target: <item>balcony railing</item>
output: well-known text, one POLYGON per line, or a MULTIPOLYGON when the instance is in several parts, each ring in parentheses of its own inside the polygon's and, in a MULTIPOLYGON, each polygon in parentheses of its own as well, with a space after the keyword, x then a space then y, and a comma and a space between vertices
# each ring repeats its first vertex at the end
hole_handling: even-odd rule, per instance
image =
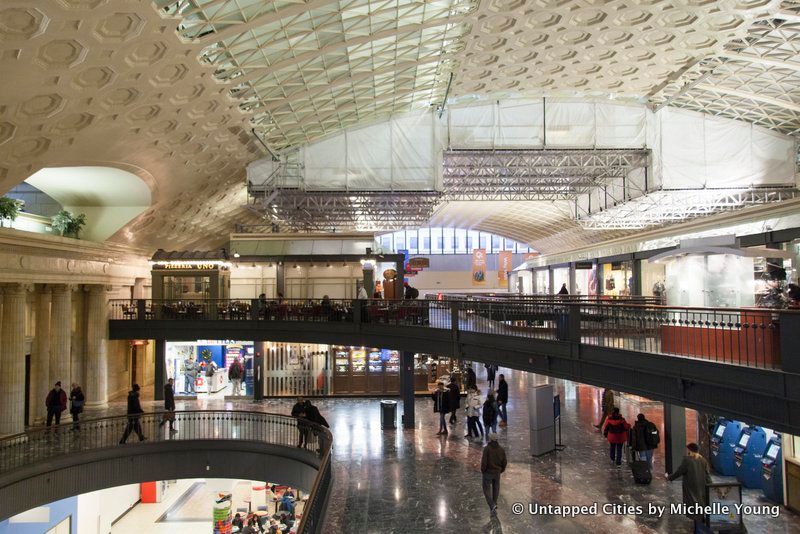
POLYGON ((112 320, 150 321, 250 321, 253 327, 270 322, 322 322, 361 325, 374 324, 439 329, 578 343, 658 354, 688 357, 759 368, 781 368, 780 331, 782 318, 799 312, 756 308, 690 308, 641 303, 635 300, 581 301, 554 296, 543 299, 502 299, 494 297, 465 300, 375 300, 251 299, 186 301, 168 300, 114 300, 110 302, 112 320))
MULTIPOLYGON (((319 470, 305 505, 297 533, 320 532, 332 474, 330 460, 332 437, 329 430, 316 424, 283 415, 256 412, 203 410, 174 412, 180 433, 170 433, 166 425, 162 429, 159 425, 163 418, 164 412, 140 414, 138 420, 147 438, 144 444, 163 441, 178 442, 190 442, 200 440, 224 440, 247 441, 280 446, 296 451, 299 432, 306 434, 306 450, 319 459, 319 470)), ((23 433, 0 439, 0 473, 4 474, 75 453, 117 448, 141 446, 134 434, 126 445, 119 444, 129 420, 127 415, 80 421, 79 427, 69 423, 52 427, 34 428, 23 433)))

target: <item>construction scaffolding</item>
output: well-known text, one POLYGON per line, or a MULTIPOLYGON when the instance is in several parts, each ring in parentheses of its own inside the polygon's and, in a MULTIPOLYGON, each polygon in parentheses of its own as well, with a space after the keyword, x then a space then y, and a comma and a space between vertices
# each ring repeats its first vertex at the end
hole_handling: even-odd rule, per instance
POLYGON ((624 179, 633 169, 646 168, 648 164, 649 149, 537 149, 533 150, 446 150, 443 157, 443 199, 452 201, 537 200, 571 200, 595 187, 609 185, 610 181, 624 179))

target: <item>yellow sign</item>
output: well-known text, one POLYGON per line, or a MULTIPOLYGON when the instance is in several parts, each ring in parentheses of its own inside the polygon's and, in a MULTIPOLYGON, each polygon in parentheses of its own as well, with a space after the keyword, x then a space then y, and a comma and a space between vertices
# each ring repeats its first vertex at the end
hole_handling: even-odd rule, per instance
POLYGON ((472 268, 472 286, 483 286, 486 282, 486 249, 473 249, 472 268))

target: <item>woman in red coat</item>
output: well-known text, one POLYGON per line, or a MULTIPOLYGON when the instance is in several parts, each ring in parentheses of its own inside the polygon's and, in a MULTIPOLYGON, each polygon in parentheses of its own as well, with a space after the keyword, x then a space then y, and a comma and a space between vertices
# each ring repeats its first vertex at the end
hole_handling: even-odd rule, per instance
POLYGON ((603 429, 603 432, 610 444, 610 455, 612 462, 615 462, 617 466, 621 466, 622 460, 622 454, 623 444, 627 442, 630 428, 629 423, 621 416, 619 408, 614 407, 611 415, 606 419, 603 429))

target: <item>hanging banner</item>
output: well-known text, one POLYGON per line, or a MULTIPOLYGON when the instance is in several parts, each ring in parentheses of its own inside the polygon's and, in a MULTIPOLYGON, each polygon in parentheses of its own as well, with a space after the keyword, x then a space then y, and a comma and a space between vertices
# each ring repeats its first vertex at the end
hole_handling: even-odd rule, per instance
POLYGON ((486 249, 473 249, 472 268, 472 286, 484 286, 486 282, 486 249))
POLYGON ((498 254, 498 272, 497 270, 499 287, 504 288, 508 288, 508 278, 507 273, 513 270, 512 263, 512 251, 500 251, 498 254))

